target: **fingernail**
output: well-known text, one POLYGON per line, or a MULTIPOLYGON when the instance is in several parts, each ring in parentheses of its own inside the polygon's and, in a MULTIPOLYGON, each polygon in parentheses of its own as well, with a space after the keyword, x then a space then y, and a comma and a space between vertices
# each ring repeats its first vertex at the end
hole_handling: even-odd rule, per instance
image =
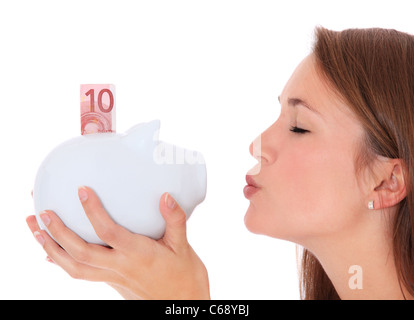
POLYGON ((82 186, 78 188, 78 195, 81 202, 85 202, 88 198, 88 194, 85 188, 85 187, 82 186))
POLYGON ((174 209, 176 205, 176 204, 175 200, 167 193, 165 197, 165 202, 167 206, 171 209, 174 209))
POLYGON ((51 263, 55 264, 55 263, 48 255, 46 258, 46 262, 47 261, 51 263))
POLYGON ((46 227, 50 225, 51 220, 49 216, 46 211, 42 211, 40 214, 40 217, 42 221, 46 227))
POLYGON ((33 234, 35 238, 41 246, 43 246, 45 242, 45 241, 44 237, 39 233, 41 232, 35 231, 33 234))

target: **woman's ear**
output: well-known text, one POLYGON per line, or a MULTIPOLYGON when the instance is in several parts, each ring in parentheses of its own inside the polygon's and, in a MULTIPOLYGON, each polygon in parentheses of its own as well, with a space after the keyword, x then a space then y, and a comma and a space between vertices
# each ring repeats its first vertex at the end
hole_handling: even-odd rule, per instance
POLYGON ((376 172, 380 182, 375 185, 372 191, 371 198, 368 203, 368 207, 371 209, 383 209, 395 206, 406 197, 405 163, 400 159, 388 159, 382 163, 380 173, 376 172))

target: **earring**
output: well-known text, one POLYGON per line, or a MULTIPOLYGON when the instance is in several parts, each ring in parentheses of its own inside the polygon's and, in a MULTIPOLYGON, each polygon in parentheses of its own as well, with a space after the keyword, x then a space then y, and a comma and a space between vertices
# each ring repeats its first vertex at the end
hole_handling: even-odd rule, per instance
POLYGON ((374 208, 374 201, 372 200, 373 201, 369 201, 368 204, 368 209, 373 210, 374 208))

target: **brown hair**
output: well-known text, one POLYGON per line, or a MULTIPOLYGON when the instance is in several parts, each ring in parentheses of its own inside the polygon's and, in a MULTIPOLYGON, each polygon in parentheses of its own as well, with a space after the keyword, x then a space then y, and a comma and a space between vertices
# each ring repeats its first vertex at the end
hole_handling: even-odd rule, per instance
MULTIPOLYGON (((316 39, 313 50, 318 70, 360 120, 365 130, 365 138, 363 142, 363 152, 359 152, 357 166, 368 166, 376 155, 394 159, 401 159, 405 165, 404 173, 407 195, 397 206, 395 218, 392 222, 393 250, 394 258, 400 284, 407 290, 409 294, 414 295, 414 189, 410 186, 414 179, 414 36, 394 30, 376 28, 368 29, 350 29, 339 32, 317 27, 315 33, 316 39)), ((321 299, 339 299, 337 292, 319 262, 309 250, 303 249, 301 260, 300 278, 301 298, 306 300, 321 299)))

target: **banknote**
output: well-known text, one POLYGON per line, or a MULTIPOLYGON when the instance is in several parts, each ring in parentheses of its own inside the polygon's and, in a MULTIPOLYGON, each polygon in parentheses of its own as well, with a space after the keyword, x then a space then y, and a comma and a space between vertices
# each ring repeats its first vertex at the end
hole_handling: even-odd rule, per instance
POLYGON ((115 104, 115 86, 112 84, 80 84, 80 92, 81 134, 101 133, 110 132, 116 132, 115 113, 116 115, 115 104))

